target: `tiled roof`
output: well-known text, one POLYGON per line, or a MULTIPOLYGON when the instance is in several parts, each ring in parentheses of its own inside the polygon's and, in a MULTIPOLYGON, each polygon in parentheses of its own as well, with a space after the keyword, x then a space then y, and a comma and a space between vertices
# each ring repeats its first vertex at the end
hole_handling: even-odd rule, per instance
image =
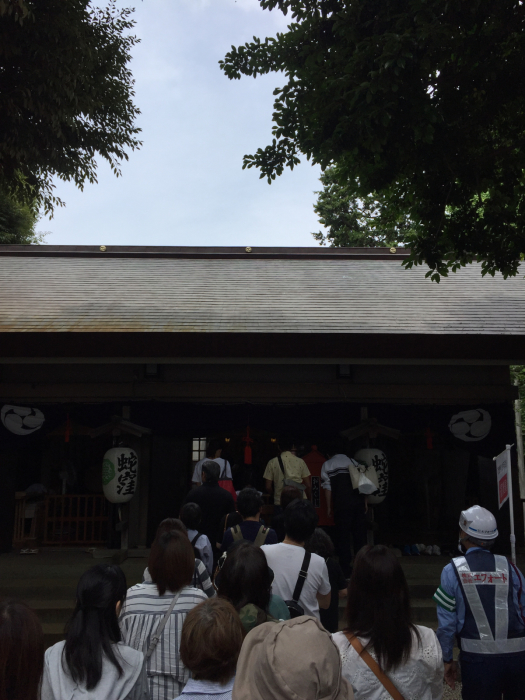
POLYGON ((350 256, 331 259, 324 255, 305 257, 233 257, 214 255, 207 257, 114 257, 75 255, 61 257, 54 249, 34 255, 0 255, 0 332, 117 332, 364 333, 525 335, 525 282, 522 274, 512 279, 482 277, 478 263, 471 265, 437 284, 425 278, 426 268, 403 269, 400 259, 378 255, 376 259, 360 259, 350 256))

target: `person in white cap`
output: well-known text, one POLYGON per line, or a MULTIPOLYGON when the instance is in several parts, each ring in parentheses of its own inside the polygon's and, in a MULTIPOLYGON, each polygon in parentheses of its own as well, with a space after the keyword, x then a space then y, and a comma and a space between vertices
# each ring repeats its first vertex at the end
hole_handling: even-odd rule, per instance
POLYGON ((460 650, 463 700, 502 700, 525 700, 525 623, 521 600, 525 582, 523 575, 506 557, 492 554, 490 550, 498 535, 496 520, 492 513, 477 504, 462 512, 460 517, 459 548, 461 554, 443 569, 440 585, 433 598, 436 602, 439 625, 437 635, 442 648, 446 681, 451 688, 455 687, 457 665, 453 658, 454 638, 457 634, 460 650))

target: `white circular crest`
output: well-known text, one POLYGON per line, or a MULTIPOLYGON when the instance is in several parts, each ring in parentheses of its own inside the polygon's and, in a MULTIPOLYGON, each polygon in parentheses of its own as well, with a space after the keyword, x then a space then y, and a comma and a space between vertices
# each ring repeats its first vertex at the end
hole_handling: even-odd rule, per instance
POLYGON ((17 435, 27 435, 40 429, 44 423, 45 419, 44 414, 37 408, 24 407, 9 405, 4 405, 1 410, 0 415, 1 422, 7 430, 17 435))
POLYGON ((491 416, 485 409, 471 409, 455 414, 451 419, 449 423, 449 428, 453 435, 459 439, 465 441, 478 441, 483 439, 489 434, 491 427, 491 416))

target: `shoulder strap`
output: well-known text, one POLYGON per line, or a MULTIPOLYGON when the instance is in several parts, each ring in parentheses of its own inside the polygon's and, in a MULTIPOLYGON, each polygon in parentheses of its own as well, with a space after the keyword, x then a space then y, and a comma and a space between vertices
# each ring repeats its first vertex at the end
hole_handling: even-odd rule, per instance
POLYGON ((244 539, 241 531, 239 525, 237 525, 229 529, 231 530, 232 537, 234 541, 239 541, 243 539, 244 539))
POLYGON ((305 554, 293 594, 292 599, 297 603, 301 595, 305 580, 306 580, 308 570, 311 558, 311 552, 305 552, 305 554))
POLYGON ((201 534, 200 532, 197 532, 197 534, 191 541, 191 545, 194 546, 195 546, 198 539, 200 538, 201 534))
POLYGON ((404 696, 400 693, 387 675, 383 672, 378 664, 364 648, 359 640, 356 636, 346 632, 344 633, 349 642, 358 654, 367 665, 394 700, 404 700, 404 696))
POLYGON ((280 453, 277 458, 283 475, 284 478, 285 476, 285 472, 283 463, 280 453))
POLYGON ((165 626, 178 600, 181 591, 178 591, 174 597, 169 607, 160 623, 157 628, 154 635, 151 637, 150 644, 146 653, 146 659, 149 659, 153 653, 159 641, 165 626))
POLYGON ((263 545, 265 541, 269 531, 269 528, 265 527, 261 525, 256 537, 254 541, 254 546, 259 547, 263 545))

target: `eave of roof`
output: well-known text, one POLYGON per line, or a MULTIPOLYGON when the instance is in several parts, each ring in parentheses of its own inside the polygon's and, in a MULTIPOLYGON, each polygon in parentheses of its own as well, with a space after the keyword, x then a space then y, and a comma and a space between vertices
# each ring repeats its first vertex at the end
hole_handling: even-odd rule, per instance
POLYGON ((297 260, 320 259, 360 259, 364 260, 379 259, 407 259, 411 250, 404 248, 365 248, 297 247, 210 247, 188 246, 114 246, 110 245, 90 246, 48 245, 0 245, 0 256, 33 257, 76 257, 80 258, 101 257, 134 258, 231 259, 293 259, 297 260))

